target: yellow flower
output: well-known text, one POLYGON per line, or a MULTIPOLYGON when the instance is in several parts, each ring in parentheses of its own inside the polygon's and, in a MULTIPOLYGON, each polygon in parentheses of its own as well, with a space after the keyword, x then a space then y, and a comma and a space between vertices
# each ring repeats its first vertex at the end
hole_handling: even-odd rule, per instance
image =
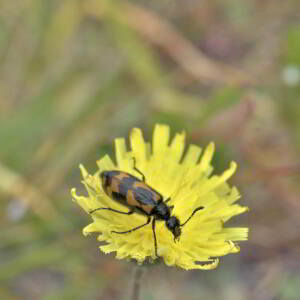
MULTIPOLYGON (((97 162, 99 169, 94 175, 88 174, 84 167, 80 165, 84 183, 89 196, 78 196, 74 187, 71 192, 74 199, 87 213, 99 207, 107 207, 122 211, 128 211, 128 209, 107 196, 102 189, 99 173, 106 170, 120 170, 141 178, 140 174, 133 169, 133 157, 135 158, 137 167, 145 176, 147 184, 164 196, 164 199, 171 198, 167 205, 174 205, 172 212, 183 224, 197 207, 203 206, 204 208, 195 213, 188 223, 183 227, 179 242, 175 243, 173 233, 168 230, 164 221, 156 221, 157 252, 168 266, 178 266, 187 270, 192 269, 214 269, 220 261, 217 257, 232 253, 239 253, 239 247, 233 242, 247 240, 248 234, 248 228, 224 228, 224 223, 234 216, 246 212, 248 208, 234 203, 241 197, 236 187, 229 186, 226 182, 236 170, 236 163, 232 162, 228 170, 220 175, 211 175, 213 170, 211 162, 214 151, 214 144, 210 143, 201 157, 201 148, 191 144, 183 158, 185 143, 185 132, 177 133, 170 143, 170 127, 158 124, 154 130, 152 144, 145 142, 140 129, 135 128, 131 131, 130 138, 131 150, 127 150, 124 138, 115 139, 116 157, 116 165, 107 154, 97 162)), ((99 248, 105 253, 116 252, 117 259, 132 258, 141 263, 147 258, 156 259, 154 244, 154 239, 151 224, 127 234, 116 234, 111 231, 125 231, 136 227, 142 224, 147 220, 146 216, 136 213, 125 215, 106 210, 100 210, 90 214, 94 222, 82 229, 84 235, 94 232, 100 233, 98 240, 107 242, 99 248)))

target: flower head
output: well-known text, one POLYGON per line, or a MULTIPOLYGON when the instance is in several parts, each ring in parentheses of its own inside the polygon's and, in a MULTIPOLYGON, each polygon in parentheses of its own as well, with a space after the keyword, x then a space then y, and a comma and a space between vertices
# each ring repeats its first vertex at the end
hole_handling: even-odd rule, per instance
MULTIPOLYGON (((220 261, 217 257, 232 253, 239 253, 239 247, 233 242, 247 240, 248 234, 248 228, 236 228, 224 227, 224 223, 234 216, 246 212, 248 208, 234 203, 241 197, 236 187, 230 187, 226 181, 232 176, 236 169, 236 163, 232 162, 228 170, 220 175, 211 175, 213 170, 211 162, 214 151, 214 144, 210 143, 201 156, 202 149, 195 145, 190 145, 183 157, 185 142, 185 132, 177 133, 170 143, 170 129, 167 125, 155 125, 152 144, 145 142, 141 130, 135 127, 131 132, 130 137, 131 150, 127 150, 124 138, 115 139, 116 157, 116 165, 107 154, 97 162, 99 169, 94 175, 90 175, 81 164, 80 167, 88 196, 78 196, 73 188, 71 192, 73 197, 78 204, 88 213, 100 207, 105 207, 128 212, 128 208, 108 196, 103 189, 99 175, 104 171, 117 170, 131 174, 136 177, 141 178, 140 174, 134 168, 133 157, 136 162, 136 166, 145 176, 146 184, 161 194, 165 200, 169 198, 168 205, 172 214, 181 224, 174 224, 174 219, 169 218, 168 222, 156 221, 157 252, 167 265, 175 265, 185 269, 214 269, 220 261), (172 232, 169 227, 177 225, 177 229, 172 232), (184 226, 180 226, 189 220, 184 226)), ((94 232, 100 233, 98 240, 107 242, 99 248, 105 253, 116 252, 117 259, 132 258, 141 263, 147 258, 156 259, 152 226, 148 225, 127 234, 116 234, 112 231, 126 231, 145 223, 148 218, 139 212, 128 215, 106 210, 100 210, 90 214, 94 221, 83 229, 84 235, 94 232)))

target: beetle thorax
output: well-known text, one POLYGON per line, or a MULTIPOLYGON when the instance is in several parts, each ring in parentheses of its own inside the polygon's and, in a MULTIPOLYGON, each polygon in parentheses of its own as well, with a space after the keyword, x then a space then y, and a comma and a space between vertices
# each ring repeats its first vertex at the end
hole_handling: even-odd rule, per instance
POLYGON ((170 211, 168 207, 164 202, 161 202, 156 206, 155 211, 155 215, 157 219, 166 220, 168 220, 170 216, 170 211))

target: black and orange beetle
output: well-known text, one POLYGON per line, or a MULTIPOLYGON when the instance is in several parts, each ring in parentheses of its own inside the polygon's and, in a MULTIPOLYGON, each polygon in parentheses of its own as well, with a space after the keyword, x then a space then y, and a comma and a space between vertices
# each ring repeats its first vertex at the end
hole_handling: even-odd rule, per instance
POLYGON ((113 231, 111 232, 118 234, 124 234, 132 232, 141 228, 149 224, 152 217, 152 228, 154 240, 155 253, 158 258, 157 247, 157 240, 155 230, 155 224, 156 220, 161 220, 165 221, 166 226, 172 233, 174 237, 174 242, 179 240, 181 233, 181 229, 193 216, 196 212, 204 208, 203 206, 197 207, 182 225, 176 216, 171 216, 171 211, 174 206, 169 206, 166 204, 171 198, 164 200, 161 194, 146 184, 144 174, 136 168, 136 162, 134 158, 134 165, 133 169, 139 173, 142 177, 142 180, 132 175, 125 172, 113 170, 109 171, 104 171, 100 173, 101 180, 103 189, 108 196, 116 201, 129 208, 128 213, 110 208, 103 207, 92 210, 90 214, 100 210, 108 210, 113 212, 127 215, 131 215, 135 212, 147 216, 147 222, 129 230, 121 232, 113 231))

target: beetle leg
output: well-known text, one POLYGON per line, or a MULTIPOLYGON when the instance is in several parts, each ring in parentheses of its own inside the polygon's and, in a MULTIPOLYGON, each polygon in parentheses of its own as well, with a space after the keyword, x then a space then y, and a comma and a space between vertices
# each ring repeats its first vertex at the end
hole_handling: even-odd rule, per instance
POLYGON ((171 197, 167 198, 165 201, 164 199, 164 203, 168 203, 171 199, 171 197))
POLYGON ((111 231, 112 233, 123 234, 129 233, 139 229, 143 227, 144 226, 148 225, 150 223, 151 219, 151 217, 148 217, 147 222, 132 229, 126 231, 120 232, 115 231, 111 231))
POLYGON ((94 213, 95 211, 102 210, 107 210, 118 213, 122 214, 131 215, 134 211, 135 210, 131 210, 127 212, 124 212, 110 208, 99 208, 89 211, 90 214, 94 213))
POLYGON ((153 233, 154 241, 155 254, 157 257, 158 259, 159 257, 157 251, 157 241, 155 229, 155 218, 153 218, 152 225, 152 229, 153 233))
POLYGON ((133 169, 139 173, 142 177, 142 181, 145 182, 145 176, 140 170, 136 168, 136 159, 137 158, 133 157, 132 158, 134 162, 133 169))

